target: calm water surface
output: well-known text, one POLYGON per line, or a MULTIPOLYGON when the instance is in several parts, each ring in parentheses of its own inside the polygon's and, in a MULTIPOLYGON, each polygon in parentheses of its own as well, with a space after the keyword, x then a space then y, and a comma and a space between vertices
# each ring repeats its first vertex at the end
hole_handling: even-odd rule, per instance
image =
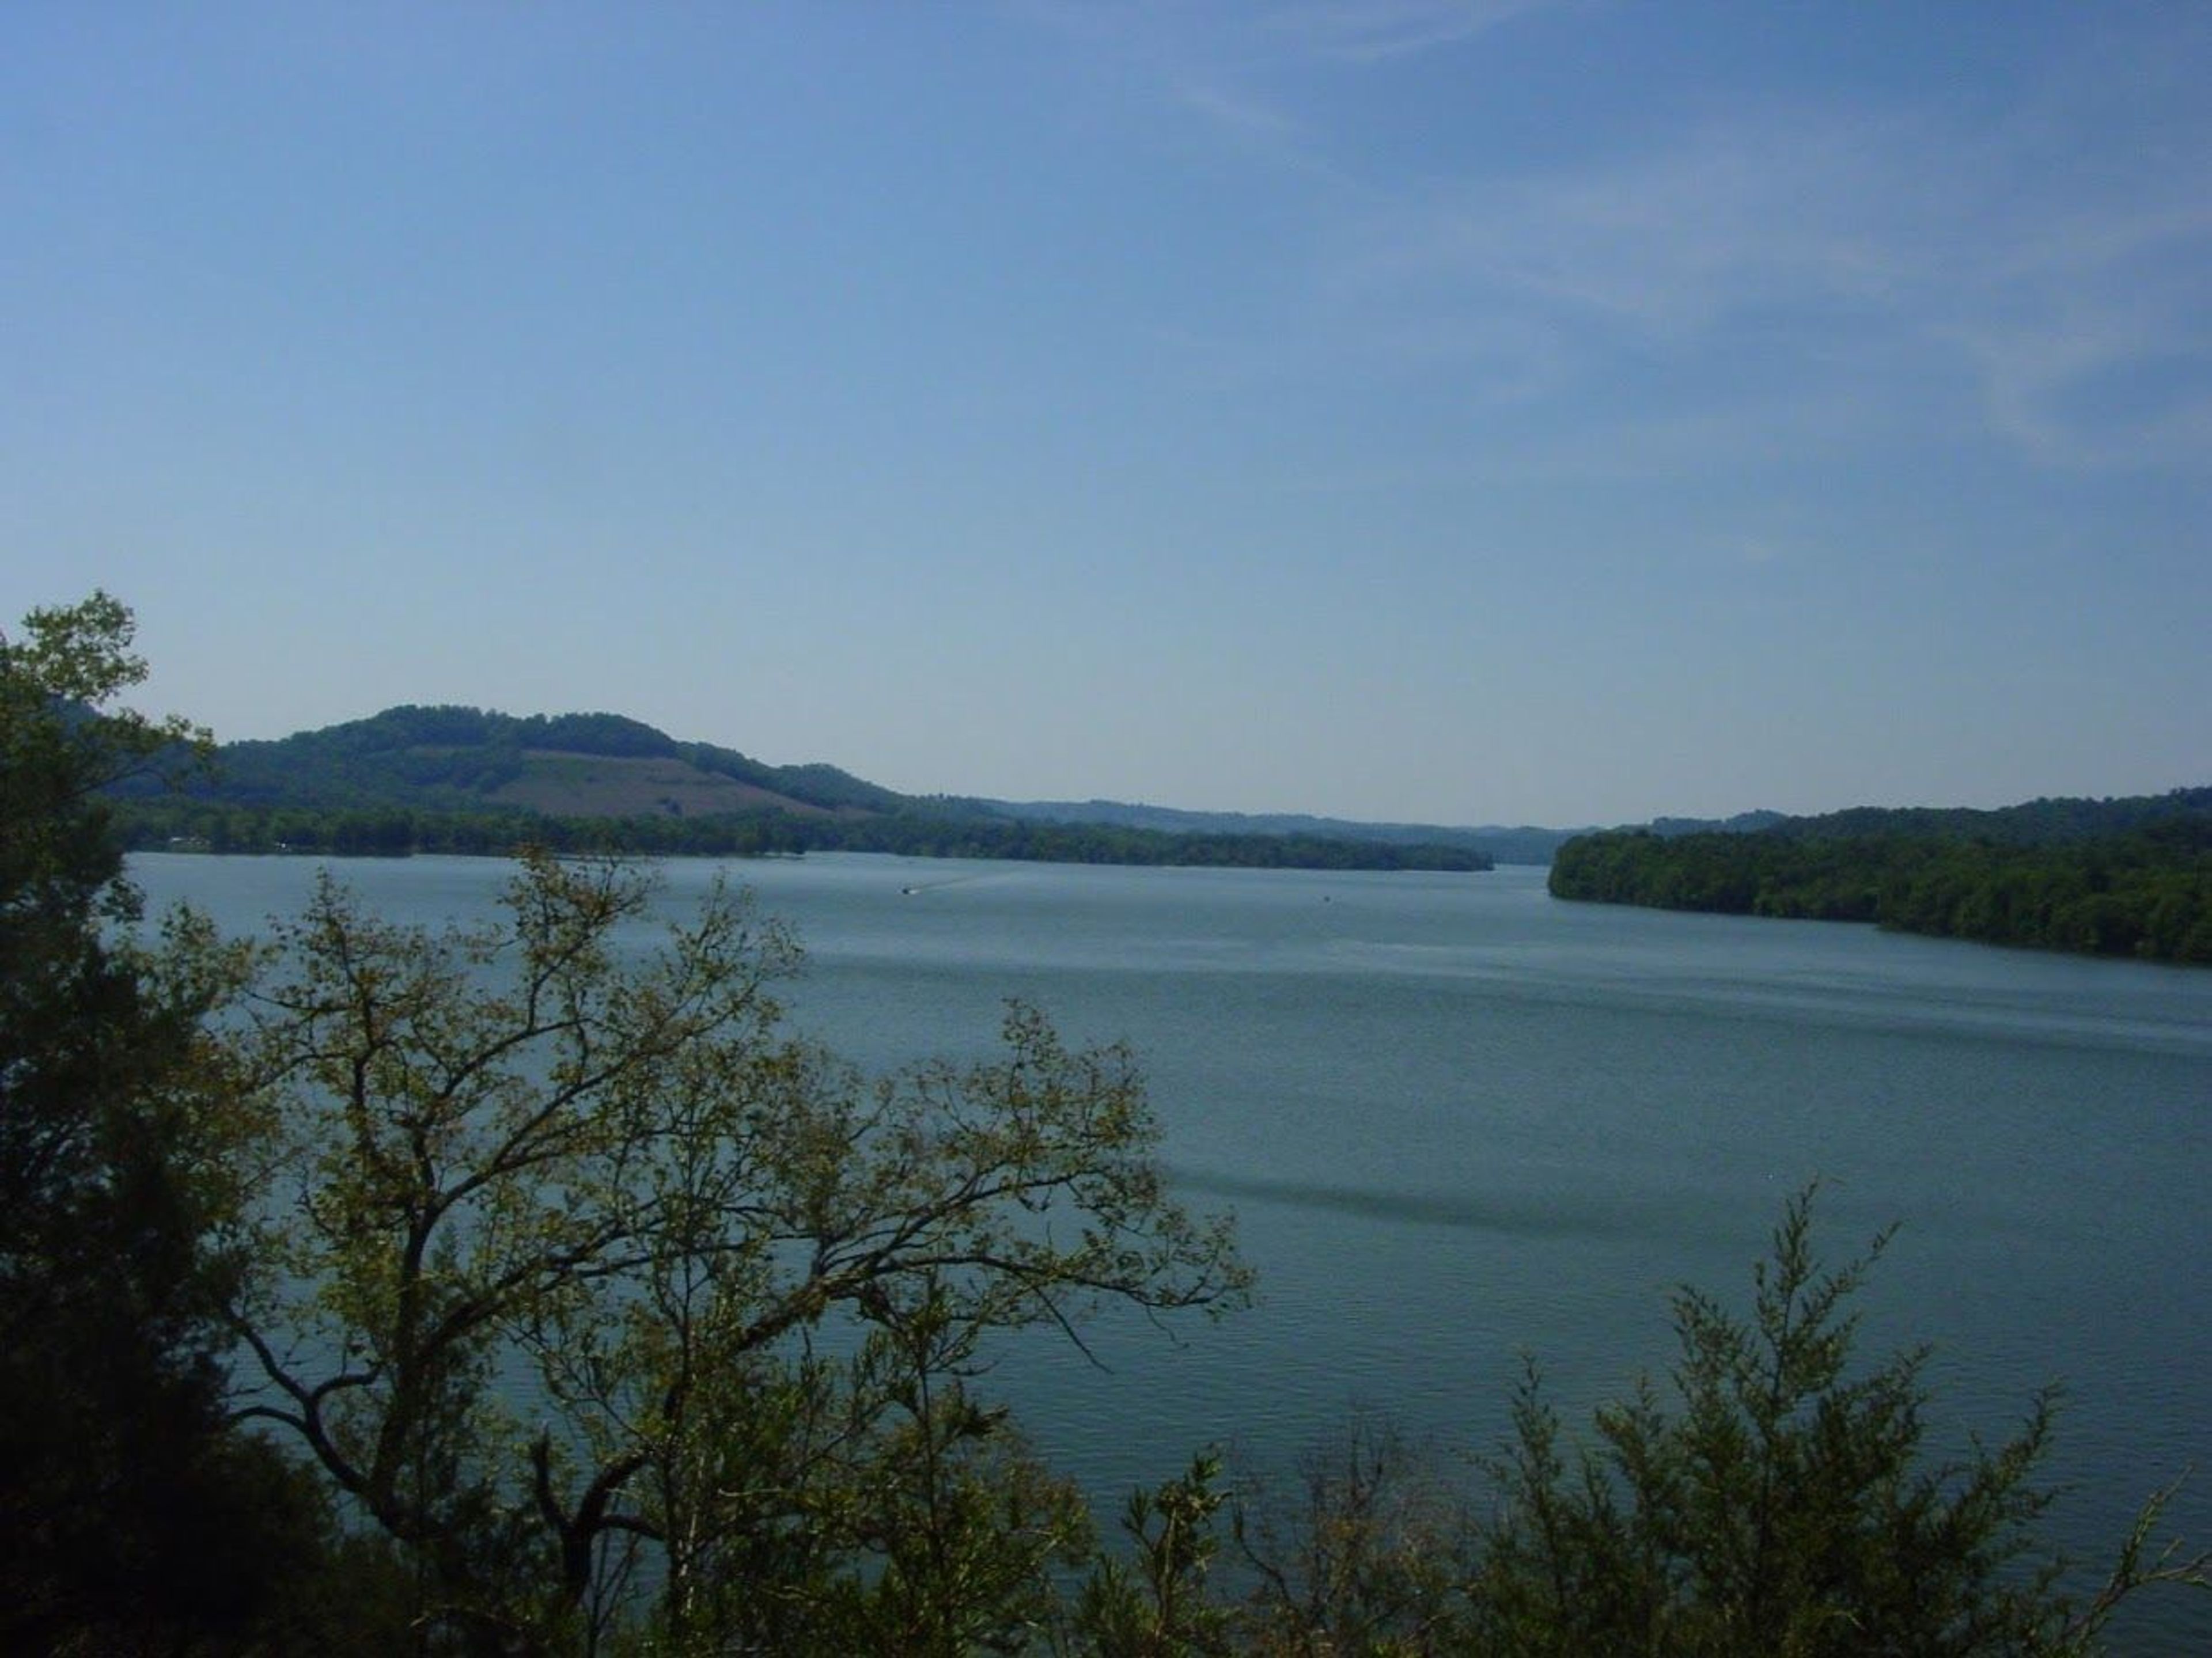
MULTIPOLYGON (((1170 1166, 1194 1205, 1236 1209, 1263 1303, 1219 1325, 1178 1327, 1179 1341, 1133 1320, 1098 1332, 1102 1373, 1057 1343, 1009 1352, 997 1377, 1048 1456, 1105 1497, 1170 1476, 1208 1441, 1276 1468, 1362 1404, 1459 1448, 1492 1445, 1524 1351, 1538 1357, 1570 1417, 1672 1358, 1665 1292, 1687 1280, 1741 1301, 1785 1195, 1818 1176, 1821 1236, 1836 1258, 1893 1221, 1901 1228, 1865 1299, 1870 1346, 1935 1341, 1937 1436, 2004 1435, 2043 1382, 2068 1384, 2054 1475, 2075 1485, 2057 1529, 2084 1550, 2118 1536, 2142 1495, 2193 1464, 2205 1471, 2173 1510, 2191 1536, 2212 1542, 2212 1277, 2203 1215, 2212 1154, 2212 973, 2016 952, 1840 927, 1556 903, 1531 868, 1459 875, 1104 869, 830 855, 732 866, 806 942, 809 969, 787 996, 797 1023, 871 1067, 988 1051, 1006 997, 1036 1001, 1072 1039, 1128 1038, 1143 1054, 1170 1166)), ((299 905, 318 865, 307 860, 147 857, 132 866, 154 902, 188 897, 234 932, 299 905)), ((512 872, 494 860, 422 859, 341 865, 341 874, 386 914, 434 922, 482 914, 512 872)), ((2172 1599, 2128 1634, 2147 1649, 2212 1649, 2212 1617, 2172 1599)), ((665 866, 671 908, 695 900, 714 866, 684 861, 665 866)))

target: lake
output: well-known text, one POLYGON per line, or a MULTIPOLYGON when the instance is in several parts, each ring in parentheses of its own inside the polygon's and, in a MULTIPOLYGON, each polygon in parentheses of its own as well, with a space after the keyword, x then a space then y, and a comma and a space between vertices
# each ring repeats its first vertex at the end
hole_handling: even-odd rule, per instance
MULTIPOLYGON (((809 970, 786 993, 796 1024, 870 1067, 988 1051, 1006 997, 1034 1001, 1073 1040, 1128 1039, 1143 1056, 1171 1171, 1194 1206, 1235 1209, 1262 1303, 1217 1325, 1109 1321, 1096 1333, 1102 1372, 1060 1341, 1023 1343, 994 1376, 1048 1457, 1106 1499, 1178 1473, 1199 1445, 1227 1442, 1252 1467, 1277 1469, 1362 1406, 1455 1448, 1493 1446, 1525 1351, 1539 1358, 1569 1422, 1673 1357, 1667 1291, 1691 1281, 1740 1306, 1786 1196, 1818 1177, 1817 1233, 1833 1261, 1893 1221, 1900 1229, 1863 1299, 1870 1351, 1934 1341, 1932 1429, 1941 1445, 2008 1435, 2043 1382, 2068 1385, 2051 1476, 2075 1486, 2052 1529, 2085 1552, 2116 1543, 2142 1497, 2193 1465, 2205 1471, 2172 1511, 2190 1537, 2212 1543, 2212 1263, 2203 1218, 2212 1181, 2212 972, 1996 950, 1844 926, 1668 914, 1553 902, 1536 868, 1471 875, 1097 868, 830 855, 731 865, 805 941, 809 970)), ((189 898, 234 932, 301 903, 314 860, 148 856, 131 865, 154 904, 189 898)), ((431 922, 481 914, 511 872, 495 860, 427 859, 343 863, 341 875, 386 915, 431 922)), ((2212 1649, 2211 1600, 2169 1595, 2128 1625, 2128 1645, 2212 1649)), ((676 861, 664 866, 670 906, 695 901, 716 866, 676 861)))

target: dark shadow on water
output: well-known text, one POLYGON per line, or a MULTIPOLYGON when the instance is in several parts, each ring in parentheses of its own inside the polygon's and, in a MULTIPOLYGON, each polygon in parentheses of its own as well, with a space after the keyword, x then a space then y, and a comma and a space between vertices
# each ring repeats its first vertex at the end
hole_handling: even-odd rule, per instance
POLYGON ((1551 1237, 1625 1237, 1656 1233, 1680 1236, 1685 1218, 1682 1204, 1650 1196, 1586 1199, 1566 1205, 1523 1195, 1405 1192, 1175 1169, 1170 1176, 1179 1189, 1200 1197, 1259 1202, 1390 1223, 1423 1224, 1516 1236, 1551 1237))

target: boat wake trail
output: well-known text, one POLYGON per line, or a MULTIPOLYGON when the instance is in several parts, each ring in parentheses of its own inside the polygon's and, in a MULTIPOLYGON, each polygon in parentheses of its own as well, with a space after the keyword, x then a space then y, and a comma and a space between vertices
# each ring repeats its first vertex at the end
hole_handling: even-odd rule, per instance
POLYGON ((979 872, 942 878, 921 879, 903 884, 899 889, 901 896, 914 896, 957 887, 1003 880, 1005 877, 994 872, 979 872))

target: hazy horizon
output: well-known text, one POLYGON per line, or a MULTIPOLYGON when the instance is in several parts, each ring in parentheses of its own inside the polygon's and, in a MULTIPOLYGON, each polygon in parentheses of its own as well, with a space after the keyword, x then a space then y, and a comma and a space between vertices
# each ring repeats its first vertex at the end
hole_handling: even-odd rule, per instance
POLYGON ((275 738, 418 701, 548 714, 605 709, 781 765, 821 760, 896 790, 1454 824, 1544 825, 2154 793, 2212 780, 2212 9, 1969 1, 1939 9, 1554 0, 1316 0, 1201 7, 1015 0, 957 6, 478 7, 25 3, 0 13, 0 623, 101 585, 136 607, 154 675, 139 703, 205 721, 224 740, 275 738))
MULTIPOLYGON (((1637 825, 1670 818, 1717 821, 1784 809, 1760 804, 1684 810, 1663 806, 1616 818, 1572 823, 1512 819, 1408 819, 1374 811, 1324 811, 1293 804, 1273 806, 1204 806, 1181 800, 1109 796, 1094 792, 1048 796, 1013 796, 945 785, 898 790, 905 794, 1003 801, 1014 805, 1081 805, 1092 804, 1205 815, 1228 815, 1264 818, 1302 817, 1377 823, 1423 823, 1440 829, 1566 829, 1637 825)), ((1947 799, 1886 801, 1856 799, 1787 812, 1790 816, 1814 816, 1863 806, 1995 809, 2027 804, 2038 798, 2053 798, 2054 791, 1989 802, 1947 799)), ((764 753, 717 735, 665 730, 662 734, 681 743, 704 743, 737 751, 762 764, 782 767, 825 764, 852 773, 830 756, 781 756, 764 753)), ((550 709, 490 708, 482 712, 512 717, 611 714, 635 719, 618 708, 550 709)), ((2133 796, 2154 796, 2207 785, 2204 779, 2192 779, 2152 789, 2128 792, 2133 796)), ((324 727, 295 728, 273 738, 230 738, 216 732, 217 741, 267 741, 309 733, 324 727)), ((368 720, 404 703, 330 723, 336 726, 368 720)), ((854 772, 863 781, 889 787, 881 779, 854 772)), ((2112 793, 2085 798, 2112 799, 2112 793)))

